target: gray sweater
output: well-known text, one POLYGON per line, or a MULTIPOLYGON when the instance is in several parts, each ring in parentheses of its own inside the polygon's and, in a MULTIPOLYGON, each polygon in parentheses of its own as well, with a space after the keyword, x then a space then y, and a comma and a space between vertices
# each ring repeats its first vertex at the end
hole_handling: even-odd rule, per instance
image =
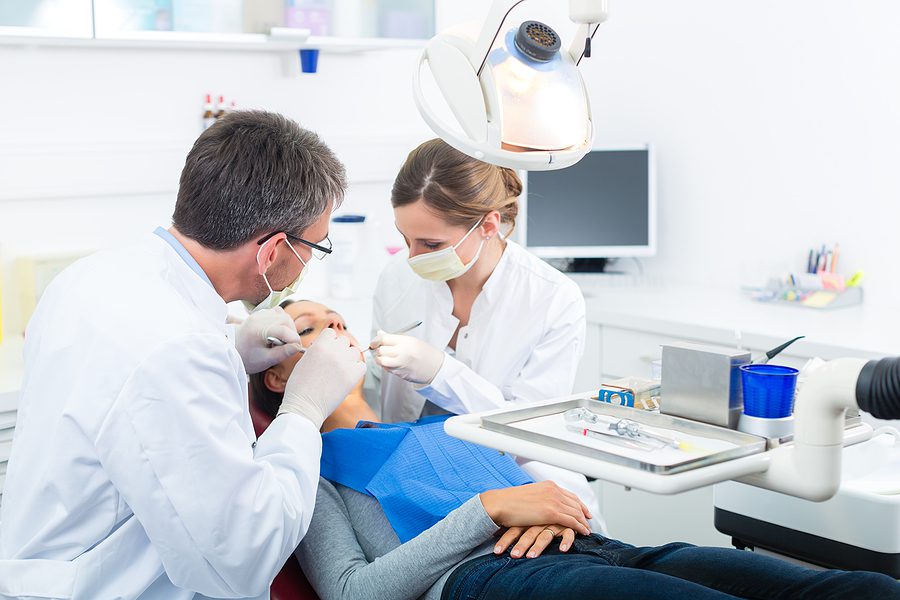
POLYGON ((487 514, 477 495, 426 531, 402 545, 376 499, 341 485, 320 479, 314 512, 309 530, 296 552, 307 578, 322 600, 416 599, 439 600, 445 581, 456 566, 472 557, 490 553, 495 542, 492 538, 499 528, 487 514))

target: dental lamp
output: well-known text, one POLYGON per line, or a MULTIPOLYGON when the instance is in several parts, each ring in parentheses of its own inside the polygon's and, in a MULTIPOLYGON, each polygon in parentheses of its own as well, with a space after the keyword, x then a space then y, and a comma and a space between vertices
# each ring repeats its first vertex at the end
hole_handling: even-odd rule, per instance
POLYGON ((608 0, 569 0, 569 18, 580 26, 575 38, 568 50, 562 50, 561 38, 551 27, 537 21, 526 21, 517 27, 506 26, 509 13, 524 0, 495 0, 479 32, 474 24, 462 25, 442 32, 429 41, 422 53, 414 75, 414 99, 420 114, 435 133, 456 149, 479 160, 510 168, 529 170, 548 170, 564 168, 577 162, 592 148, 594 131, 589 100, 578 65, 591 54, 591 40, 608 13, 608 0), (438 116, 423 95, 421 73, 424 65, 429 67, 440 92, 460 126, 454 127, 438 116))

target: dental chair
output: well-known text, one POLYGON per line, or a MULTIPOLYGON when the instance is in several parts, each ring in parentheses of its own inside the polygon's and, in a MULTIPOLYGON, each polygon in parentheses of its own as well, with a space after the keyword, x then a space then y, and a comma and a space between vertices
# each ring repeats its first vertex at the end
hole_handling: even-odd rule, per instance
MULTIPOLYGON (((296 557, 292 554, 274 580, 270 589, 270 600, 320 600, 304 575, 296 557)), ((272 420, 266 413, 259 408, 251 396, 250 401, 250 412, 255 432, 259 437, 272 420)))

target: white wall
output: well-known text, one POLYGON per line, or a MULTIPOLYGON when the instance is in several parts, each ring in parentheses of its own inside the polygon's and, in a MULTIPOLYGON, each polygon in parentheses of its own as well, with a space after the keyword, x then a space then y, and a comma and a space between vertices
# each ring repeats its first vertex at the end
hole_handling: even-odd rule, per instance
MULTIPOLYGON (((651 141, 657 146, 659 165, 660 234, 659 257, 645 261, 649 271, 669 278, 730 287, 803 266, 806 248, 832 240, 842 244, 846 269, 865 268, 868 302, 886 303, 900 300, 900 238, 892 232, 900 216, 900 171, 893 165, 900 157, 900 80, 894 75, 900 60, 900 4, 887 0, 847 3, 836 0, 748 1, 612 0, 611 17, 596 37, 595 56, 583 65, 596 115, 598 145, 651 141)), ((414 109, 408 86, 417 50, 322 56, 319 75, 300 76, 293 54, 163 50, 101 50, 77 48, 0 48, 0 255, 6 268, 14 254, 98 247, 129 238, 169 219, 182 158, 197 134, 201 98, 207 92, 224 93, 244 107, 261 107, 286 113, 323 135, 347 161, 353 183, 347 209, 373 214, 382 238, 392 236, 387 200, 390 180, 407 150, 430 135, 414 109)), ((487 3, 480 0, 439 1, 439 20, 448 24, 485 14, 487 3)), ((516 14, 559 12, 561 3, 531 1, 520 6, 516 14)))
POLYGON ((612 0, 612 17, 601 29, 594 57, 585 66, 598 126, 597 141, 608 144, 648 140, 657 145, 659 165, 660 242, 658 258, 648 261, 649 269, 696 282, 730 286, 765 275, 804 267, 808 247, 839 240, 848 270, 865 269, 868 301, 882 303, 900 301, 900 240, 895 231, 900 218, 900 78, 894 76, 900 64, 900 3, 884 0, 848 3, 836 0, 759 0, 750 2, 639 0, 612 0))
MULTIPOLYGON (((15 256, 91 250, 123 242, 169 222, 184 156, 200 131, 203 95, 210 92, 236 99, 240 107, 257 107, 284 113, 321 134, 347 164, 352 187, 342 211, 368 213, 375 231, 372 239, 397 241, 388 201, 391 180, 410 149, 430 133, 415 111, 410 92, 410 72, 418 55, 418 50, 397 50, 348 55, 323 54, 318 74, 300 75, 295 53, 164 50, 104 50, 84 48, 29 48, 0 46, 0 202, 0 262, 5 272, 4 298, 5 322, 17 309, 9 267, 15 256)), ((324 284, 321 270, 307 282, 310 293, 320 294, 324 284)))
MULTIPOLYGON (((610 18, 595 36, 594 57, 582 63, 591 96, 597 130, 596 143, 603 146, 651 141, 658 151, 660 216, 658 257, 645 261, 649 272, 664 273, 667 279, 731 287, 804 268, 809 247, 839 241, 843 248, 846 270, 865 269, 868 302, 897 303, 900 299, 900 238, 894 231, 900 219, 900 93, 900 3, 893 1, 785 0, 610 0, 610 18)), ((531 13, 567 33, 564 0, 531 1, 516 9, 520 19, 531 13)), ((444 18, 461 21, 467 15, 484 15, 486 2, 460 0, 444 18)))

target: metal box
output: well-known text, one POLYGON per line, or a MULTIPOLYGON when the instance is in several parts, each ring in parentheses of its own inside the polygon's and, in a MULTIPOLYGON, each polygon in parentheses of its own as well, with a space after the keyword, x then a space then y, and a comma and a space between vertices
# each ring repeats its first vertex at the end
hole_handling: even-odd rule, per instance
POLYGON ((660 409, 662 413, 735 429, 743 407, 740 366, 751 362, 750 352, 736 349, 685 342, 677 342, 670 345, 664 345, 662 352, 662 376, 660 409))

